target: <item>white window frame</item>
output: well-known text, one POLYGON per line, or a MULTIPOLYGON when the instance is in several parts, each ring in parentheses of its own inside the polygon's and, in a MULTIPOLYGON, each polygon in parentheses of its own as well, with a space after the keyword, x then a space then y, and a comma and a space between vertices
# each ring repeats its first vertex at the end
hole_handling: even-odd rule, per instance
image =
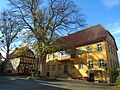
POLYGON ((97 47, 98 51, 102 51, 102 44, 97 44, 97 47))
POLYGON ((92 46, 87 46, 87 52, 90 53, 92 52, 92 46))
POLYGON ((105 66, 105 61, 103 59, 99 59, 99 66, 100 68, 104 68, 105 66))

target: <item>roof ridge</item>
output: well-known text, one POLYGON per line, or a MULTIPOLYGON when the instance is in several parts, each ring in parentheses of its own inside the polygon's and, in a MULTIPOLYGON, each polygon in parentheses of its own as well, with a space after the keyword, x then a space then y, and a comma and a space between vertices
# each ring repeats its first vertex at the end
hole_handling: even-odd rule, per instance
MULTIPOLYGON (((100 26, 105 30, 107 30, 100 24, 96 24, 98 25, 94 25, 81 30, 67 35, 67 36, 71 35, 84 31, 95 27, 100 26)), ((64 37, 64 36, 63 35, 63 37, 64 37)))

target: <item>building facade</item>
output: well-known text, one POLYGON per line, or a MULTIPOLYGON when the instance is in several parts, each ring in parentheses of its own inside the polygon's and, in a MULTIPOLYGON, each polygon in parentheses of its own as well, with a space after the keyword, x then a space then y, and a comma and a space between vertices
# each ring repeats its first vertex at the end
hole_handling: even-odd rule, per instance
POLYGON ((47 55, 46 63, 47 63, 46 67, 47 71, 47 76, 52 77, 68 78, 69 77, 73 78, 86 79, 86 78, 90 81, 108 82, 112 82, 113 81, 111 73, 111 71, 119 66, 119 63, 117 53, 117 48, 114 37, 104 28, 99 24, 98 25, 92 26, 88 28, 77 32, 64 37, 63 36, 63 41, 67 44, 65 45, 70 45, 76 48, 76 50, 71 54, 66 53, 66 51, 61 51, 50 54, 47 55))
POLYGON ((32 70, 34 69, 34 59, 35 61, 34 53, 26 46, 23 47, 18 49, 17 49, 10 54, 10 59, 7 65, 7 70, 9 75, 23 75, 27 76, 32 74, 32 70))

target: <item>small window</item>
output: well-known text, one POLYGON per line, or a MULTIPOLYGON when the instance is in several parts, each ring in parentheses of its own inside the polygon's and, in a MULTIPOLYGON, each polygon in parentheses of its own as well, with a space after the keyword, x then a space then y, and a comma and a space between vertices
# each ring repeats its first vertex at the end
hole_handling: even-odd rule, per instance
POLYGON ((111 52, 113 55, 113 48, 111 46, 111 52))
POLYGON ((55 71, 56 69, 56 65, 52 65, 52 71, 55 71))
POLYGON ((61 71, 62 69, 62 65, 60 64, 58 64, 58 71, 61 71))
POLYGON ((88 61, 88 67, 89 69, 93 68, 93 61, 88 61))
POLYGON ((102 59, 100 59, 99 62, 99 66, 100 68, 104 68, 105 66, 104 60, 102 59))
POLYGON ((79 48, 79 54, 82 54, 82 48, 79 48))
POLYGON ((63 51, 62 50, 61 55, 65 55, 66 53, 67 52, 63 51))
POLYGON ((115 51, 116 57, 118 57, 117 52, 118 51, 115 51))
POLYGON ((50 71, 50 65, 47 65, 47 70, 50 71))
POLYGON ((102 44, 97 44, 98 51, 102 51, 102 44))
POLYGON ((90 46, 87 47, 87 51, 88 53, 92 52, 92 47, 90 46))
POLYGON ((108 51, 110 54, 110 45, 108 43, 108 51))
POLYGON ((83 62, 80 62, 79 65, 79 69, 83 69, 83 62))
POLYGON ((113 68, 115 68, 115 63, 113 59, 113 68))
POLYGON ((111 59, 110 60, 110 67, 112 68, 113 67, 113 63, 111 59))
POLYGON ((48 54, 48 61, 50 58, 50 54, 48 54))
POLYGON ((71 70, 74 69, 74 63, 71 63, 71 70))
POLYGON ((53 60, 55 58, 55 54, 53 52, 53 60))

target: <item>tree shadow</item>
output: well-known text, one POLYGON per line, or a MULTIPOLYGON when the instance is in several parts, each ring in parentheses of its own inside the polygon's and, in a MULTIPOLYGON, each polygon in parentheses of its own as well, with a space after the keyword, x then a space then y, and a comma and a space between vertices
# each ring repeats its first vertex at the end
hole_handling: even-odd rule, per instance
POLYGON ((69 90, 61 87, 63 86, 60 84, 52 83, 51 81, 51 83, 47 81, 36 80, 32 79, 19 78, 15 77, 1 77, 0 80, 0 90, 48 90, 46 89, 53 90, 69 90))

